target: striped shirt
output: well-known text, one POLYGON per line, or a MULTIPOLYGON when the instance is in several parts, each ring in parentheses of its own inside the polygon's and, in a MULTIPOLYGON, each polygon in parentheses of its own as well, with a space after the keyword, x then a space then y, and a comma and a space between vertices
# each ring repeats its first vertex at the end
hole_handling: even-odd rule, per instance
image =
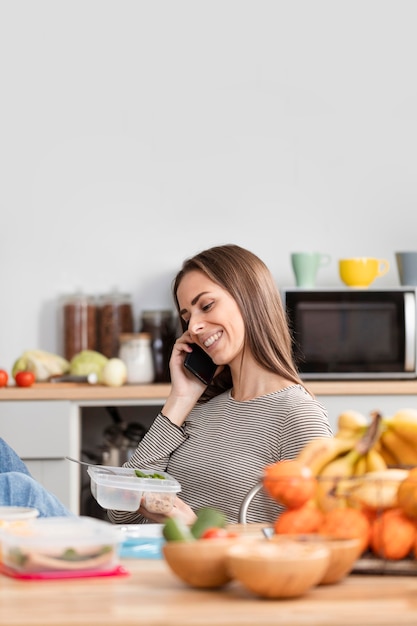
MULTIPOLYGON (((190 413, 182 427, 178 427, 160 413, 125 466, 146 469, 154 468, 168 472, 181 484, 180 498, 196 512, 200 507, 209 506, 222 510, 230 523, 236 523, 241 505, 246 495, 261 479, 264 467, 279 460, 295 458, 300 449, 312 438, 332 435, 325 408, 300 385, 293 385, 278 391, 247 401, 239 402, 234 400, 229 390, 203 404, 197 404, 190 413)), ((281 508, 261 490, 252 501, 247 512, 247 522, 273 523, 281 508)), ((109 519, 116 523, 147 523, 146 519, 136 512, 108 511, 109 519)))

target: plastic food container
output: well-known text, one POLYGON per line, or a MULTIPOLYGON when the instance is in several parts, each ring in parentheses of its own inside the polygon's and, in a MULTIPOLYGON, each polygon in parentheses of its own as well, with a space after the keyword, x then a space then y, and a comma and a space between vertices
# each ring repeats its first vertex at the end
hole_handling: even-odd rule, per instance
POLYGON ((0 526, 5 525, 10 522, 23 521, 35 518, 39 516, 39 511, 35 508, 30 507, 12 506, 0 506, 0 526))
POLYGON ((114 526, 107 522, 87 517, 52 517, 35 519, 24 525, 13 525, 0 529, 0 539, 2 546, 2 557, 4 565, 11 570, 21 573, 96 571, 112 570, 118 563, 118 547, 121 539, 120 534, 114 526))
POLYGON ((93 496, 103 508, 125 511, 137 511, 141 504, 149 511, 154 513, 167 514, 171 511, 176 495, 181 489, 180 484, 167 473, 157 470, 145 470, 129 468, 94 465, 87 468, 91 481, 91 491, 93 496))

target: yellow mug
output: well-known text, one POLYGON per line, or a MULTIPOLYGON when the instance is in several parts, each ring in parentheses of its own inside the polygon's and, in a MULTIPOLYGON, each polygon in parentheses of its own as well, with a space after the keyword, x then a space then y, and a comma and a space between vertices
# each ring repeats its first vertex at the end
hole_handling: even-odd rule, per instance
POLYGON ((365 288, 369 286, 376 278, 384 275, 388 272, 390 267, 389 262, 385 259, 380 259, 368 257, 358 257, 354 258, 344 259, 339 260, 339 271, 341 279, 348 287, 358 287, 365 288))

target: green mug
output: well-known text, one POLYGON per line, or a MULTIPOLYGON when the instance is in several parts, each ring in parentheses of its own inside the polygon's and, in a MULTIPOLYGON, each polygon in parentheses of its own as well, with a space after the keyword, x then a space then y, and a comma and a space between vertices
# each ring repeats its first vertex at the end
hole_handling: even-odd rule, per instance
POLYGON ((297 287, 311 288, 315 286, 316 277, 318 269, 329 264, 331 260, 331 255, 314 252, 291 253, 291 262, 295 277, 297 287))

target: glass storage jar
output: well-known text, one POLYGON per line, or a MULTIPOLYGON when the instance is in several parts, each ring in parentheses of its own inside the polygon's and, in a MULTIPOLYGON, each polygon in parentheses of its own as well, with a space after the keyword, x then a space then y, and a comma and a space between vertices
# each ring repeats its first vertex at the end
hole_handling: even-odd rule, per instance
POLYGON ((93 296, 80 293, 76 293, 72 295, 63 296, 61 300, 63 320, 63 349, 64 355, 67 360, 71 360, 73 356, 83 350, 96 350, 97 344, 97 331, 96 318, 97 312, 95 300, 93 296))
POLYGON ((151 344, 151 335, 148 333, 125 333, 120 336, 120 345, 119 356, 124 362, 127 368, 127 384, 153 383, 154 379, 154 368, 151 344))
POLYGON ((98 316, 98 351, 109 358, 117 357, 119 353, 119 340, 121 333, 133 333, 133 323, 132 300, 130 295, 113 292, 99 297, 98 316))
POLYGON ((141 331, 150 333, 155 375, 155 382, 170 382, 169 362, 173 346, 176 339, 176 331, 173 311, 169 310, 146 310, 142 312, 141 322, 141 331))

